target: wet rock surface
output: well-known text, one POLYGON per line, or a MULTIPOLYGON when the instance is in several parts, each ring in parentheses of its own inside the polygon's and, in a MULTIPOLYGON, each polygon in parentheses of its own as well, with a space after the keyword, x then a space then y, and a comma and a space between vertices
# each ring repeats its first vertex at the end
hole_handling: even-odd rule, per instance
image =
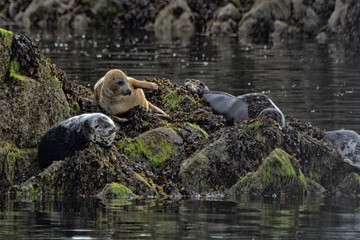
POLYGON ((69 157, 55 162, 43 171, 39 166, 37 156, 37 145, 43 134, 58 122, 70 116, 88 112, 99 112, 100 108, 95 105, 93 92, 85 87, 68 82, 65 73, 51 65, 49 60, 44 57, 32 41, 23 36, 13 38, 13 49, 8 45, 8 39, 2 37, 0 43, 3 48, 0 57, 10 62, 16 55, 20 67, 13 73, 9 62, 0 80, 7 87, 1 89, 1 102, 12 101, 12 104, 2 104, 3 112, 10 112, 23 110, 16 107, 26 105, 25 112, 20 116, 14 115, 4 120, 12 131, 3 131, 0 148, 0 193, 6 193, 46 195, 65 195, 83 197, 93 196, 102 199, 110 197, 151 198, 184 198, 210 194, 214 196, 222 197, 229 195, 236 197, 245 194, 288 197, 297 196, 308 196, 314 193, 343 193, 352 195, 357 193, 353 186, 357 184, 359 170, 343 161, 331 144, 324 140, 324 132, 308 123, 302 122, 290 116, 286 116, 285 127, 270 118, 259 117, 233 124, 228 123, 224 116, 214 114, 206 102, 196 94, 190 93, 182 86, 178 86, 167 79, 146 79, 159 85, 159 89, 155 91, 144 91, 148 100, 165 111, 170 117, 164 118, 154 115, 139 107, 134 108, 124 115, 129 121, 116 124, 118 130, 113 148, 105 149, 94 143, 89 143, 69 157), (59 110, 54 112, 54 105, 48 108, 40 101, 35 100, 40 89, 47 102, 54 102, 59 110), (18 91, 32 100, 30 105, 28 100, 21 97, 7 97, 6 88, 9 93, 18 91), (24 130, 27 125, 36 134, 24 135, 24 130), (23 49, 27 50, 22 54, 13 54, 23 49), (36 124, 34 119, 41 118, 41 122, 36 124), (27 87, 26 82, 33 83, 31 88, 27 87))

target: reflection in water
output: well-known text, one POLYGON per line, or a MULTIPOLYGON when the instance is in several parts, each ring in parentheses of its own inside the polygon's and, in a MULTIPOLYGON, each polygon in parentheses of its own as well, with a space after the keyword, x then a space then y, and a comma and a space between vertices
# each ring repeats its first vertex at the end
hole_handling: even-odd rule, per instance
POLYGON ((1 201, 0 217, 0 239, 7 239, 13 238, 22 239, 126 239, 131 238, 140 239, 144 238, 151 239, 266 239, 333 239, 338 238, 355 239, 360 237, 360 224, 359 201, 346 199, 322 200, 304 203, 293 202, 281 203, 271 201, 249 200, 236 202, 224 201, 172 201, 157 203, 149 201, 145 202, 112 202, 104 205, 94 200, 62 201, 45 201, 37 202, 1 201))
POLYGON ((200 79, 208 85, 210 89, 227 92, 237 95, 253 92, 262 92, 268 95, 285 114, 292 115, 304 121, 310 121, 315 125, 327 130, 334 130, 343 128, 360 131, 360 109, 355 106, 360 99, 358 79, 360 79, 359 58, 347 52, 341 44, 332 43, 327 45, 304 41, 267 45, 240 46, 235 38, 211 39, 199 36, 195 37, 191 43, 187 44, 180 42, 159 43, 153 37, 142 33, 132 36, 123 36, 109 33, 101 34, 96 32, 85 34, 81 34, 38 32, 30 33, 48 57, 57 65, 66 72, 69 78, 91 87, 110 69, 119 68, 123 70, 129 75, 139 79, 148 78, 169 78, 172 82, 182 85, 186 78, 200 79))

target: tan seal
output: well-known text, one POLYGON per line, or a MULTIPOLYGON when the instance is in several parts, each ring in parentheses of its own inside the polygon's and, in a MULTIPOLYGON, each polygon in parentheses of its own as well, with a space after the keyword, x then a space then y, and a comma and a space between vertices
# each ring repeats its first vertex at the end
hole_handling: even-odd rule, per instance
POLYGON ((95 100, 100 107, 105 111, 113 116, 115 120, 122 121, 127 121, 127 119, 118 117, 118 116, 127 112, 132 108, 136 106, 140 105, 147 110, 155 113, 161 116, 168 116, 164 111, 159 108, 148 102, 142 89, 148 89, 155 90, 159 87, 154 83, 144 81, 140 81, 128 76, 122 71, 118 69, 114 69, 107 72, 105 76, 100 79, 94 86, 95 100))

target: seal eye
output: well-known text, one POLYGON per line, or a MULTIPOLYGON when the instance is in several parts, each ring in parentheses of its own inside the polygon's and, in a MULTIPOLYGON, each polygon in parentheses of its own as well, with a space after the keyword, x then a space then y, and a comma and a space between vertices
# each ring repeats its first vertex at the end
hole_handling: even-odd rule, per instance
POLYGON ((118 80, 117 83, 117 85, 122 86, 124 85, 124 81, 122 80, 118 80))

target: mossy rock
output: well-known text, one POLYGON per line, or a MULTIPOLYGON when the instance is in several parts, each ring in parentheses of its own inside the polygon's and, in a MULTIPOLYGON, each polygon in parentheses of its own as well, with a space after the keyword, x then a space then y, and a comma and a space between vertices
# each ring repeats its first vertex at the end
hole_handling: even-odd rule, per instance
POLYGON ((130 187, 134 193, 135 193, 139 196, 141 196, 147 198, 156 198, 160 196, 159 192, 156 189, 156 185, 155 187, 150 178, 150 181, 144 178, 146 177, 142 176, 140 175, 142 174, 135 173, 131 179, 132 179, 132 186, 130 187))
POLYGON ((190 112, 196 109, 196 104, 194 100, 187 95, 178 91, 172 91, 170 92, 164 96, 162 103, 168 110, 168 111, 172 112, 176 111, 181 110, 185 112, 190 112))
POLYGON ((0 192, 4 190, 11 185, 16 184, 24 178, 29 177, 36 171, 36 163, 35 163, 37 156, 37 149, 21 149, 17 148, 14 144, 4 141, 0 141, 0 192))
POLYGON ((115 183, 110 183, 106 184, 102 191, 96 196, 102 199, 108 199, 127 198, 134 198, 135 196, 135 195, 130 189, 119 183, 117 183, 113 182, 115 183))
POLYGON ((270 196, 274 194, 279 195, 284 192, 288 196, 296 195, 297 196, 303 196, 308 189, 308 182, 300 169, 296 167, 296 159, 295 159, 281 149, 276 149, 266 158, 265 158, 262 164, 257 171, 253 173, 249 173, 227 191, 230 195, 249 194, 262 195, 266 196, 266 195, 270 196))
POLYGON ((64 186, 57 184, 57 177, 60 173, 66 162, 62 161, 55 161, 47 168, 43 171, 38 174, 31 177, 20 185, 18 189, 16 189, 18 194, 25 196, 42 195, 62 195, 66 192, 64 186))
POLYGON ((166 161, 175 156, 179 153, 178 146, 182 143, 182 139, 173 129, 165 127, 154 129, 146 132, 140 135, 134 139, 123 139, 118 142, 118 146, 133 160, 145 160, 149 162, 152 166, 157 167, 162 166, 166 161))
POLYGON ((352 196, 359 196, 360 192, 360 177, 358 173, 353 172, 349 174, 340 182, 340 183, 338 187, 338 191, 344 194, 352 196))
POLYGON ((0 30, 0 58, 2 61, 0 72, 0 104, 2 107, 2 117, 0 121, 0 130, 3 140, 13 142, 17 146, 23 148, 29 148, 36 147, 40 139, 49 128, 68 117, 69 117, 69 106, 64 93, 58 80, 53 74, 49 61, 43 56, 40 50, 33 41, 27 37, 20 35, 13 34, 4 30, 0 30), (5 66, 6 69, 1 69, 5 66))
POLYGON ((206 154, 204 149, 190 158, 185 160, 182 164, 180 168, 180 172, 179 174, 182 179, 182 184, 191 190, 199 193, 203 192, 207 192, 212 189, 207 181, 207 177, 209 173, 210 167, 210 163, 208 158, 206 154))
POLYGON ((233 173, 236 173, 236 169, 231 167, 231 171, 227 168, 230 158, 226 150, 227 146, 226 139, 220 138, 206 147, 181 163, 179 175, 181 179, 182 184, 188 189, 199 193, 212 191, 217 190, 217 186, 224 187, 222 186, 228 184, 227 177, 231 182, 233 173))
POLYGON ((5 80, 5 76, 6 76, 9 69, 9 68, 11 53, 13 37, 13 33, 11 32, 0 28, 0 52, 1 50, 0 59, 0 63, 1 61, 0 68, 0 83, 1 83, 5 80))

